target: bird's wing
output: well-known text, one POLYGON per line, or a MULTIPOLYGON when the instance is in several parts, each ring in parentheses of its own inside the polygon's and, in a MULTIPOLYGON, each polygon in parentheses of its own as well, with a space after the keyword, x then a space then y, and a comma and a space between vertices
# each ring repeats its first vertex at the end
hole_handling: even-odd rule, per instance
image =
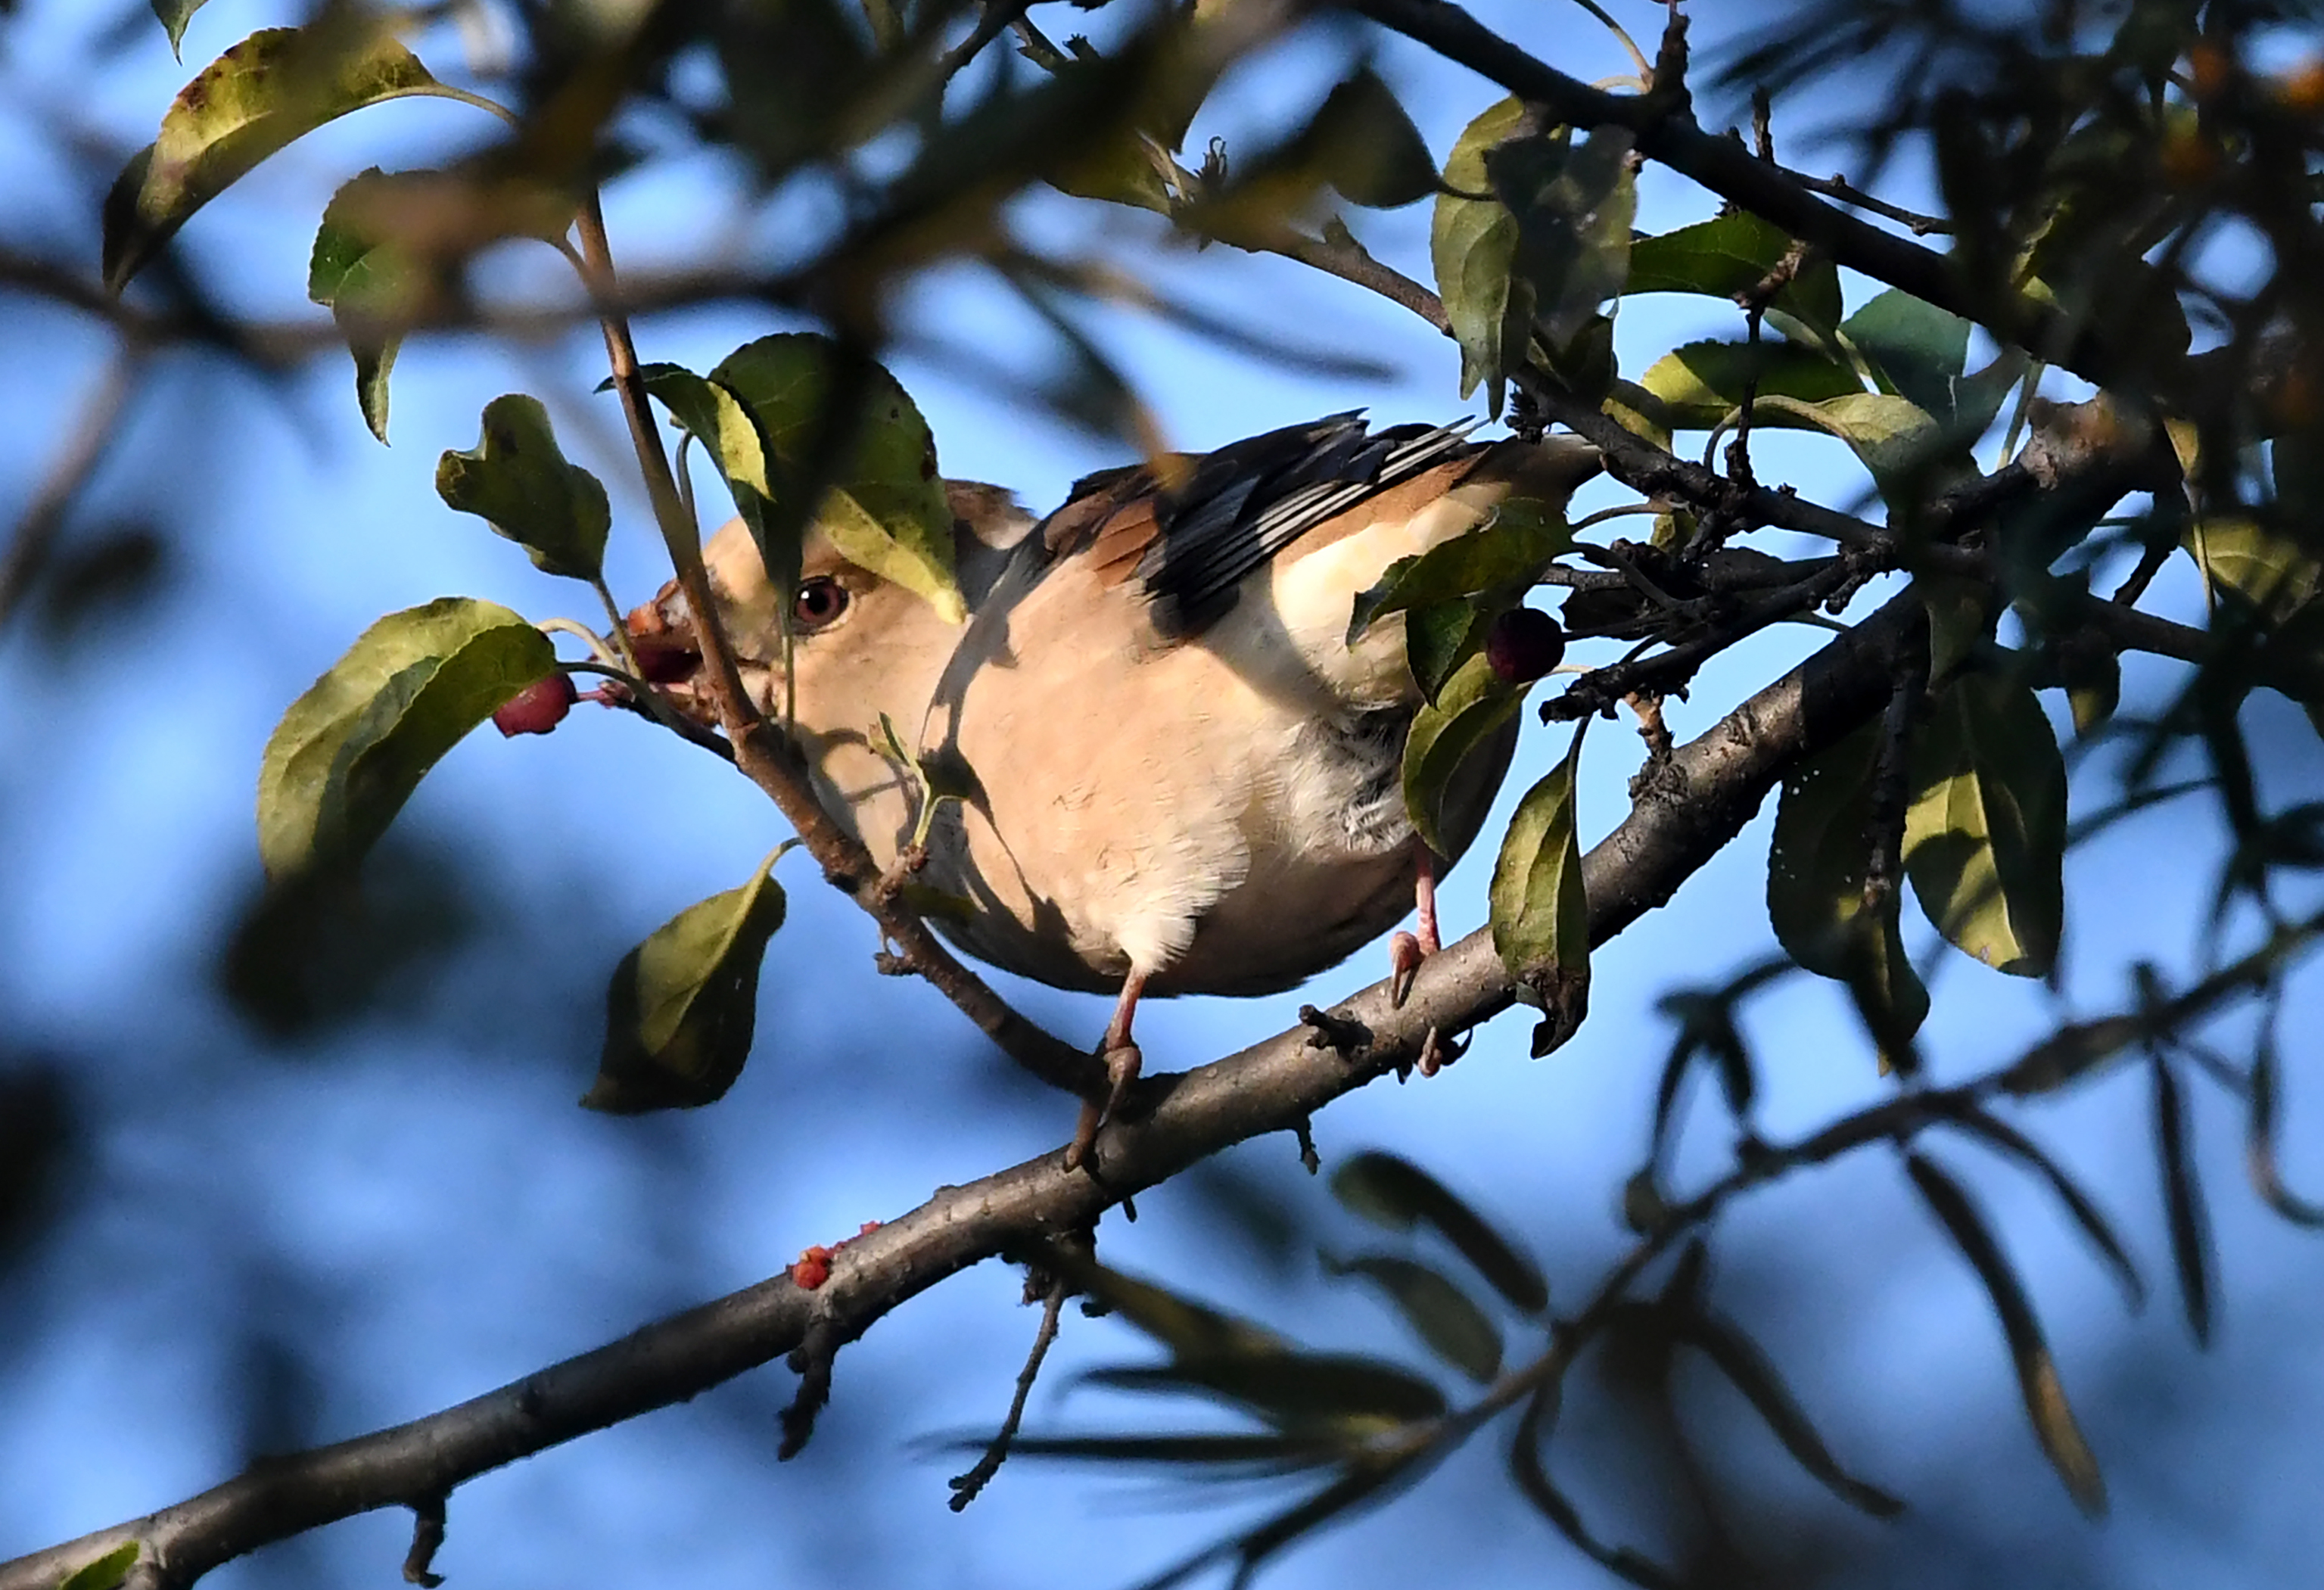
POLYGON ((1079 552, 1108 584, 1134 578, 1146 596, 1157 634, 1172 641, 1200 633, 1231 607, 1240 582, 1316 527, 1416 475, 1474 451, 1463 439, 1478 421, 1441 427, 1404 424, 1371 433, 1359 412, 1351 411, 1248 438, 1202 457, 1095 476, 1079 484, 1065 505, 1045 520, 1037 537, 1045 560, 1079 552))

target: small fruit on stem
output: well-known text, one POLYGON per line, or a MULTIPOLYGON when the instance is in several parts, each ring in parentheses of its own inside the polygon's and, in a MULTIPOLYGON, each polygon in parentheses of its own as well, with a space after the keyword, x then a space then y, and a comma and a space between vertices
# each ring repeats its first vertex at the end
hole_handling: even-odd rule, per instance
POLYGON ((505 737, 523 734, 547 734, 565 718, 578 698, 571 676, 560 670, 550 674, 525 689, 493 714, 493 723, 505 737))
POLYGON ((1545 676, 1556 667, 1563 655, 1565 636, 1556 618, 1538 610, 1519 606, 1496 615, 1489 630, 1484 646, 1488 663, 1497 678, 1508 684, 1526 684, 1545 676))

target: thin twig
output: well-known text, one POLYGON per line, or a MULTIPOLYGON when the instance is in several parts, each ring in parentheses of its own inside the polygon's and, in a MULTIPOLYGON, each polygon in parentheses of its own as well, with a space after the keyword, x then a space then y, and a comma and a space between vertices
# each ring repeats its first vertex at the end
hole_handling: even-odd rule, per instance
POLYGON ((947 1505, 956 1513, 968 1507, 1004 1465, 1010 1446, 1020 1426, 1028 1398, 1048 1349, 1056 1338, 1069 1285, 1062 1276, 1052 1280, 1043 1303, 1043 1315, 1029 1353, 1017 1380, 1011 1403, 996 1435, 974 1465, 948 1483, 954 1493, 947 1505))

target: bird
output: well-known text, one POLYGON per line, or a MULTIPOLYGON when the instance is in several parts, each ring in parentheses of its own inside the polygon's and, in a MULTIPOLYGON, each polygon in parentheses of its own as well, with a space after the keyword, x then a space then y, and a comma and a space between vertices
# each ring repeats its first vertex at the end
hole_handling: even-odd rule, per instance
MULTIPOLYGON (((1403 974, 1437 948, 1433 884, 1475 837, 1513 755, 1516 723, 1474 750, 1445 794, 1438 857, 1406 817, 1400 772, 1406 735, 1425 697, 1407 662, 1401 614, 1350 635, 1353 603, 1397 561, 1480 528, 1514 496, 1560 513, 1573 488, 1598 470, 1597 450, 1570 435, 1476 443, 1467 424, 1370 427, 1359 411, 1280 428, 1196 456, 1169 455, 1084 477, 1056 511, 1036 519, 1003 487, 945 481, 966 621, 954 624, 924 597, 850 562, 811 527, 797 587, 777 590, 743 522, 729 522, 703 548, 719 618, 759 707, 791 723, 820 800, 885 870, 904 860, 948 907, 926 913, 937 930, 978 959, 1057 987, 1116 995, 1102 1044, 1110 1096, 1086 1107, 1067 1160, 1078 1163, 1139 1071, 1132 1019, 1146 995, 1279 993, 1338 963, 1419 906, 1418 934, 1397 934, 1390 956, 1403 974), (779 613, 788 607, 793 650, 786 676, 779 613)), ((627 620, 636 643, 698 656, 693 618, 675 581, 627 620)), ((680 706, 709 717, 700 674, 670 686, 680 706)))

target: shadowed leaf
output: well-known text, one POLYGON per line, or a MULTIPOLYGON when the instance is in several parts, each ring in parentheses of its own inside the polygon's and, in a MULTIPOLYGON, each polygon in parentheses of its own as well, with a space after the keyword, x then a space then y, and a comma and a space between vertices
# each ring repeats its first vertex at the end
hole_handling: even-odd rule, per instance
POLYGON ((1534 309, 1532 288, 1513 273, 1519 240, 1518 221, 1497 198, 1459 196, 1490 193, 1485 157, 1490 148, 1532 130, 1532 118, 1522 102, 1513 97, 1499 102, 1471 122, 1455 143, 1443 168, 1447 191, 1437 196, 1432 224, 1432 256, 1439 296, 1462 356, 1459 391, 1464 400, 1481 384, 1487 387, 1489 413, 1499 415, 1508 371, 1524 361, 1534 309))
POLYGON ((2283 1182, 2277 1161, 2276 1137, 2281 1065, 2273 1021, 2264 1026, 2252 1069, 2246 1133, 2246 1160, 2249 1176, 2257 1193, 2278 1214, 2300 1225, 2324 1229, 2324 1207, 2296 1196, 2283 1182))
POLYGON ((703 901, 675 916, 622 958, 608 985, 606 1032, 597 1077, 580 1103, 586 1108, 615 1114, 705 1105, 724 1096, 747 1061, 754 1033, 758 985, 766 947, 784 919, 786 900, 770 870, 785 846, 770 854, 746 884, 703 901))
POLYGON ((1849 368, 1812 350, 1776 339, 1755 343, 1713 339, 1686 343, 1661 357, 1639 377, 1639 385, 1661 402, 1653 416, 1661 424, 1676 429, 1707 430, 1725 422, 1738 411, 1747 393, 1762 397, 1784 396, 1811 403, 1862 393, 1862 383, 1849 368))
POLYGON ((485 519, 496 532, 521 544, 537 567, 552 575, 590 581, 600 578, 611 515, 604 486, 588 470, 567 461, 559 450, 545 405, 527 394, 507 394, 492 400, 483 410, 481 440, 473 450, 442 452, 436 473, 437 492, 448 507, 485 519))
POLYGON ((1499 1327, 1454 1282, 1427 1265, 1393 1255, 1369 1254, 1344 1261, 1320 1255, 1327 1274, 1355 1277, 1369 1281, 1396 1309, 1420 1339, 1443 1360, 1480 1382, 1489 1382, 1499 1372, 1504 1345, 1499 1327))
POLYGON ((2181 1090, 2170 1064, 2158 1053, 2150 1061, 2153 1120, 2172 1248, 2187 1321, 2198 1345, 2209 1347, 2211 1329, 2209 1229, 2192 1159, 2191 1128, 2181 1090))
POLYGON ((1392 614, 1513 587, 1530 587, 1554 559, 1572 546, 1572 532, 1562 521, 1522 513, 1500 517, 1476 532, 1451 539, 1418 555, 1397 559, 1384 573, 1379 583, 1356 596, 1347 634, 1350 644, 1379 620, 1392 614))
MULTIPOLYGON (((152 12, 164 28, 175 58, 182 60, 181 42, 193 13, 199 9, 208 0, 150 0, 152 12)), ((88 1586, 72 1585, 69 1590, 110 1590, 110 1586, 88 1586)))
POLYGON ((2096 1517, 2107 1511, 2107 1495, 2098 1464, 2074 1419, 2041 1327, 2014 1270, 1964 1191, 1937 1166, 1918 1154, 1906 1155, 1906 1169, 1918 1191, 1980 1277, 2002 1325, 2031 1423, 2044 1452, 2079 1506, 2096 1517))
POLYGON ((1464 661, 1443 685, 1435 700, 1422 707, 1415 716, 1402 760, 1402 788, 1407 813, 1418 835, 1441 855, 1453 848, 1443 832, 1444 801, 1468 758, 1510 725, 1523 701, 1524 690, 1499 680, 1484 656, 1476 653, 1464 661))
MULTIPOLYGON (((1267 1474, 1292 1473, 1338 1461, 1348 1454, 1351 1443, 1345 1437, 1265 1433, 1111 1436, 1018 1436, 1010 1441, 1010 1457, 1036 1456, 1111 1463, 1224 1465, 1267 1474)), ((982 1451, 991 1444, 989 1435, 946 1442, 947 1447, 965 1451, 982 1451)))
POLYGON ((1128 1323, 1170 1348, 1178 1357, 1250 1356, 1288 1352, 1288 1342, 1270 1330, 1067 1251, 1054 1251, 1043 1260, 1084 1293, 1128 1323))
POLYGON ((1864 894, 1877 836, 1874 833, 1875 781, 1886 729, 1877 717, 1792 772, 1783 782, 1771 842, 1766 894, 1768 914, 1778 941, 1798 966, 1847 984, 1883 1053, 1894 1058, 1905 1053, 1929 1011, 1929 997, 1904 949, 1900 930, 1901 887, 1891 887, 1879 911, 1867 911, 1864 894))
POLYGON ((1601 1567, 1644 1590, 1685 1590, 1682 1583, 1633 1548, 1604 1544, 1587 1527, 1577 1508, 1550 1479, 1540 1447, 1558 1409, 1557 1383, 1553 1382, 1541 1389, 1528 1403, 1517 1428, 1510 1451, 1510 1472, 1521 1493, 1567 1541, 1601 1567))
POLYGON ((1303 1430, 1322 1427, 1391 1425, 1436 1418, 1447 1410, 1443 1393, 1435 1385, 1385 1361, 1356 1355, 1274 1351, 1252 1355, 1185 1358, 1167 1365, 1105 1367, 1085 1373, 1089 1382, 1134 1393, 1201 1393, 1221 1399, 1286 1428, 1303 1430))
POLYGON ((1904 1511, 1904 1504, 1892 1495, 1848 1474, 1837 1462, 1771 1362, 1755 1342, 1728 1322, 1692 1311, 1677 1310, 1670 1315, 1671 1328, 1679 1340, 1698 1349, 1738 1389, 1794 1458, 1805 1471, 1852 1506, 1876 1518, 1892 1518, 1904 1511))
POLYGON ((430 767, 463 736, 556 665, 548 637, 517 615, 494 604, 448 596, 381 619, 288 710, 270 738, 261 763, 258 809, 260 851, 269 874, 277 881, 318 865, 353 863, 370 848, 430 767))
POLYGON ((2145 1301, 2145 1285, 2135 1264, 2101 1210, 2040 1146, 2004 1121, 1974 1105, 1965 1104, 1947 1116, 1951 1123, 1992 1147, 2013 1157, 2043 1178, 2116 1278, 2133 1312, 2142 1311, 2145 1301))
MULTIPOLYGON (((1790 253, 1793 240, 1777 226, 1745 211, 1738 211, 1657 236, 1637 238, 1631 245, 1627 293, 1682 292, 1732 300, 1756 287, 1790 253)), ((1833 335, 1841 317, 1842 300, 1837 268, 1827 259, 1810 263, 1774 295, 1772 308, 1799 321, 1809 334, 1806 339, 1828 354, 1839 352, 1833 335)))
POLYGON ((1417 1165, 1386 1152, 1369 1151, 1348 1159, 1332 1176, 1332 1191, 1352 1212, 1388 1229, 1406 1232, 1421 1224, 1436 1229, 1487 1281, 1514 1306, 1531 1315, 1547 1308, 1548 1290, 1537 1266, 1460 1198, 1417 1165))

